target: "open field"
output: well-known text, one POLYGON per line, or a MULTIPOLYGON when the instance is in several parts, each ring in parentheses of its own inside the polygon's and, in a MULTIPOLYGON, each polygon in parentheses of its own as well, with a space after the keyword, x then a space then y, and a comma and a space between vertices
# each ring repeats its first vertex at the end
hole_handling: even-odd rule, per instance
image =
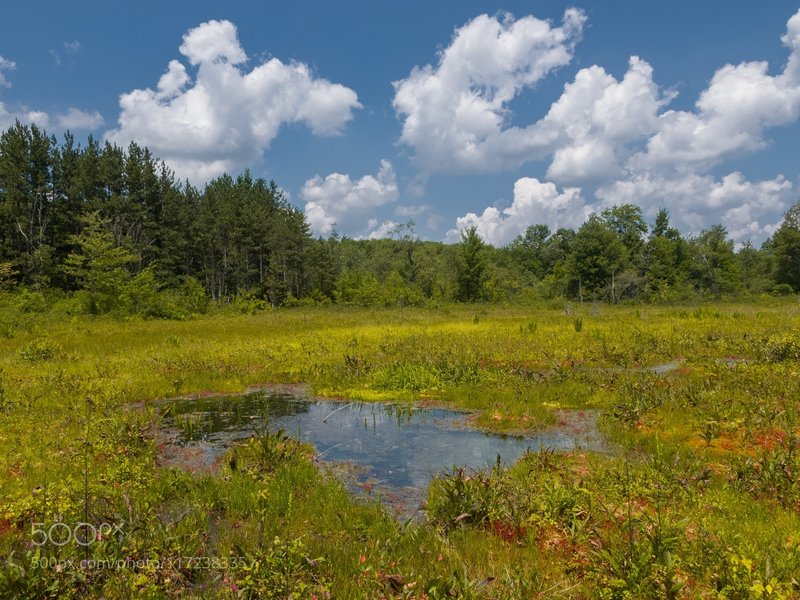
POLYGON ((37 597, 338 597, 515 598, 546 597, 790 598, 800 595, 800 308, 794 298, 757 303, 622 307, 554 304, 535 307, 446 306, 436 309, 311 308, 240 314, 222 312, 187 322, 70 318, 0 309, 0 564, 0 596, 37 597), (476 427, 519 434, 552 425, 568 410, 598 409, 611 453, 530 453, 514 466, 480 474, 455 471, 435 482, 428 493, 428 523, 398 523, 376 502, 354 501, 335 478, 319 470, 312 449, 272 434, 250 441, 211 475, 158 467, 157 414, 147 400, 205 392, 234 392, 267 383, 307 383, 320 396, 375 401, 388 400, 452 406, 478 411, 476 427), (89 544, 63 543, 67 527, 80 523, 122 525, 96 534, 89 544), (85 568, 85 560, 124 562, 124 568, 85 568))

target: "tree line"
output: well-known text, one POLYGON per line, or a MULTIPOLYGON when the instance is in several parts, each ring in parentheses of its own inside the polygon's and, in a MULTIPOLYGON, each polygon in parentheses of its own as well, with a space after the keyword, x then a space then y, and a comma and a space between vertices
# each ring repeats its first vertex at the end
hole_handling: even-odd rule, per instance
POLYGON ((224 174, 201 189, 177 180, 165 164, 134 142, 126 149, 90 138, 81 145, 68 132, 60 142, 36 126, 17 123, 0 135, 0 287, 15 291, 26 307, 60 303, 69 311, 98 314, 113 312, 178 317, 201 311, 211 302, 232 302, 245 307, 335 303, 369 305, 407 305, 438 301, 498 301, 563 297, 614 302, 631 299, 655 300, 800 291, 800 203, 789 209, 779 230, 758 250, 748 243, 737 249, 722 225, 713 226, 696 236, 684 236, 670 224, 668 211, 662 209, 650 226, 639 207, 629 204, 612 207, 590 217, 580 228, 551 230, 546 224, 534 225, 510 244, 499 249, 485 244, 474 228, 463 232, 460 244, 421 241, 412 222, 398 225, 387 240, 355 240, 333 234, 326 239, 314 238, 301 210, 291 204, 275 183, 255 178, 247 171, 235 178, 224 174))

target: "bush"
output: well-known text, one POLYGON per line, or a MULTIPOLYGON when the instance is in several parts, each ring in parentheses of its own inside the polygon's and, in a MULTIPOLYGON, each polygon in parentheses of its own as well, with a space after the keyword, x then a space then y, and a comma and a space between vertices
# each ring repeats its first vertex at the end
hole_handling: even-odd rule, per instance
POLYGON ((800 336, 785 333, 783 334, 770 336, 766 341, 764 345, 764 351, 767 359, 771 362, 781 362, 789 360, 800 360, 800 336))
POLYGON ((208 306, 208 299, 201 284, 194 277, 187 277, 180 282, 178 286, 169 288, 157 281, 153 267, 148 267, 135 276, 127 285, 123 294, 123 310, 128 314, 138 315, 147 318, 160 318, 178 320, 184 320, 195 314, 206 313, 208 306))
POLYGON ((16 354, 21 360, 29 362, 35 362, 51 360, 59 357, 63 355, 63 348, 57 343, 47 339, 35 340, 22 347, 16 354))
POLYGON ((338 303, 365 306, 376 306, 381 304, 381 291, 376 277, 372 274, 354 270, 350 270, 342 274, 338 280, 334 292, 334 297, 338 303))
POLYGON ((332 303, 331 299, 315 288, 310 295, 299 298, 295 297, 291 292, 289 292, 283 302, 282 306, 289 308, 316 306, 327 306, 332 303))
POLYGON ((786 283, 781 283, 776 285, 772 288, 771 293, 774 296, 783 296, 783 297, 792 295, 795 292, 792 286, 786 283))
POLYGON ((23 289, 18 296, 16 304, 18 309, 24 313, 43 313, 47 311, 48 307, 47 301, 44 295, 40 292, 23 289))
POLYGON ((241 291, 232 300, 231 305, 239 312, 245 314, 254 314, 270 307, 269 303, 266 299, 258 297, 252 292, 246 291, 241 291))

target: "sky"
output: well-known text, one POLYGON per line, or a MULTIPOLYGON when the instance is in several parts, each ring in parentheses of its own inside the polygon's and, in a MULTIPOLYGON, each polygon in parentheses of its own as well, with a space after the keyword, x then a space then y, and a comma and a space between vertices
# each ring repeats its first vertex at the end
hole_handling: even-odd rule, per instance
POLYGON ((135 140, 167 163, 179 178, 200 186, 226 172, 235 175, 248 168, 255 176, 274 180, 306 215, 315 235, 341 234, 358 238, 386 237, 396 225, 414 221, 417 233, 425 239, 458 241, 462 229, 475 225, 486 241, 502 247, 535 223, 576 228, 592 213, 623 203, 639 204, 650 223, 661 206, 669 210, 674 225, 689 235, 721 222, 736 242, 760 244, 778 228, 783 214, 800 197, 800 1, 726 2, 611 0, 601 3, 374 0, 267 2, 243 1, 183 3, 145 0, 108 2, 32 0, 5 5, 0 18, 0 129, 19 121, 37 124, 58 137, 69 129, 80 142, 90 136, 124 146, 135 140))

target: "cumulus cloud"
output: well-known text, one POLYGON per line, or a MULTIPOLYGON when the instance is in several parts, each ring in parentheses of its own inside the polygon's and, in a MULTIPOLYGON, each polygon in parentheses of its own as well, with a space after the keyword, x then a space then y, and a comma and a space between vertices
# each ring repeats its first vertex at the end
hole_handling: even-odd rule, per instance
POLYGON ((59 127, 70 130, 93 130, 98 128, 103 125, 104 121, 102 116, 98 111, 88 112, 72 107, 66 113, 59 115, 57 119, 59 127))
POLYGON ((12 126, 17 121, 24 124, 33 124, 43 129, 48 129, 54 126, 66 130, 95 130, 103 124, 103 118, 98 111, 88 112, 75 108, 71 108, 65 113, 52 117, 47 112, 35 110, 22 105, 10 110, 0 101, 0 130, 4 130, 12 126))
POLYGON ((577 227, 593 212, 593 208, 587 204, 581 194, 580 188, 566 188, 560 192, 553 182, 541 182, 537 179, 525 177, 517 180, 514 186, 514 198, 510 207, 500 210, 494 207, 487 207, 481 215, 471 212, 457 219, 456 228, 447 232, 448 241, 459 241, 461 231, 474 226, 485 241, 496 246, 505 245, 521 234, 531 225, 545 222, 555 229, 559 227, 577 227))
MULTIPOLYGON (((682 229, 695 232, 718 221, 725 225, 734 239, 762 241, 772 233, 796 191, 792 183, 780 175, 771 180, 750 181, 738 170, 718 179, 709 172, 729 158, 766 147, 765 132, 770 128, 795 123, 800 116, 800 10, 787 23, 787 33, 780 39, 789 50, 789 58, 782 72, 771 76, 766 62, 747 62, 718 69, 698 98, 693 110, 666 110, 675 93, 663 90, 654 82, 652 66, 634 55, 622 80, 617 80, 598 65, 581 69, 542 119, 515 134, 527 138, 529 145, 544 140, 538 147, 549 161, 546 175, 551 184, 525 178, 516 182, 513 206, 501 211, 491 206, 480 215, 471 212, 457 219, 458 228, 475 224, 487 240, 504 244, 530 224, 541 222, 558 227, 562 213, 543 210, 546 199, 536 211, 524 209, 518 186, 554 186, 532 197, 557 198, 556 186, 581 185, 585 194, 571 197, 570 210, 581 222, 590 211, 625 202, 641 205, 647 214, 653 215, 659 206, 667 206, 682 229)), ((511 148, 525 146, 515 140, 511 148)), ((495 156, 509 156, 502 149, 495 156)), ((501 134, 494 139, 506 142, 501 134)), ((452 239, 458 229, 449 232, 452 239)))
POLYGON ((180 61, 172 60, 154 88, 138 89, 121 95, 118 127, 105 135, 109 141, 123 145, 133 140, 148 147, 174 169, 178 175, 200 183, 220 174, 259 161, 283 124, 304 123, 317 135, 337 135, 361 105, 354 91, 342 85, 315 77, 310 68, 302 63, 284 63, 275 57, 247 71, 243 66, 248 58, 239 42, 235 26, 230 21, 210 21, 186 32, 179 51, 197 71, 193 79, 180 61))
POLYGON ((635 56, 629 60, 629 68, 620 82, 600 67, 594 66, 580 70, 572 83, 567 84, 562 95, 551 107, 547 115, 537 124, 537 128, 555 131, 559 140, 547 172, 548 178, 564 183, 581 183, 602 181, 622 174, 623 164, 630 151, 628 145, 658 130, 658 110, 672 99, 672 94, 662 94, 653 80, 653 68, 646 62, 635 56))
POLYGON ((347 174, 331 173, 324 178, 317 176, 305 182, 300 193, 301 198, 305 203, 304 213, 316 235, 329 235, 335 227, 339 232, 349 235, 361 235, 366 222, 368 229, 374 229, 378 222, 374 212, 376 208, 394 201, 399 194, 393 167, 389 161, 382 159, 377 176, 366 175, 354 181, 347 174), (369 219, 374 219, 370 225, 369 219))
POLYGON ((25 106, 10 110, 0 101, 0 131, 13 126, 16 121, 26 124, 34 124, 41 128, 48 128, 50 124, 50 120, 49 115, 45 112, 29 109, 25 106))
MULTIPOLYGON (((778 76, 769 75, 767 62, 750 62, 734 66, 728 65, 717 71, 706 90, 701 94, 696 104, 696 111, 668 111, 661 115, 658 131, 648 141, 646 150, 633 159, 633 164, 640 167, 683 165, 704 167, 712 165, 731 155, 764 147, 763 133, 766 128, 793 123, 800 115, 800 81, 795 73, 788 69, 778 76)), ((791 64, 797 61, 793 51, 791 64)))
POLYGON ((596 195, 605 205, 634 203, 642 207, 650 216, 654 216, 659 207, 668 205, 675 222, 684 231, 695 234, 712 223, 721 222, 726 225, 732 238, 740 242, 750 239, 762 240, 772 234, 779 224, 783 213, 794 201, 795 190, 793 184, 781 176, 769 180, 750 182, 739 172, 733 172, 719 180, 709 175, 689 174, 683 177, 676 177, 647 173, 622 180, 598 189, 596 195))
POLYGON ((415 67, 408 77, 395 83, 394 109, 404 121, 400 141, 414 148, 414 162, 426 172, 491 171, 538 156, 554 142, 546 131, 526 130, 507 126, 508 104, 524 89, 534 85, 552 71, 569 63, 586 18, 581 11, 570 9, 565 12, 562 25, 558 27, 529 15, 515 21, 509 14, 502 17, 479 16, 457 30, 449 47, 441 53, 437 66, 415 67))
POLYGON ((391 237, 392 232, 398 227, 398 223, 390 220, 383 221, 380 226, 376 227, 377 223, 377 219, 372 219, 368 224, 368 228, 372 230, 365 237, 372 240, 379 239, 385 239, 391 237))

